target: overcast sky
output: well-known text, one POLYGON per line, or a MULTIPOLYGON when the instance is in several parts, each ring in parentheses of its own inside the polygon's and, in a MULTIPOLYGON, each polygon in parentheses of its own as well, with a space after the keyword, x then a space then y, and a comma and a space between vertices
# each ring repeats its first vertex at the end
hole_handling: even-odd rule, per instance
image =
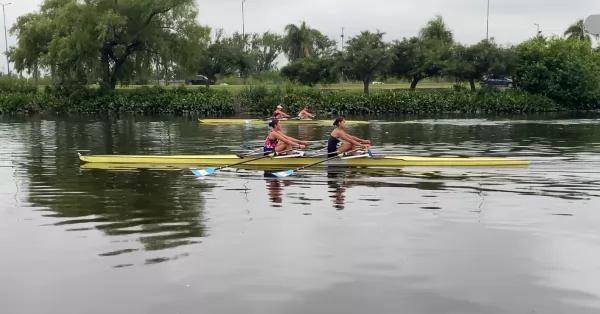
MULTIPOLYGON (((442 15, 448 25, 453 31, 457 40, 467 44, 475 43, 486 37, 486 14, 487 0, 424 0, 420 1, 384 0, 357 1, 351 0, 309 0, 297 1, 275 0, 247 0, 244 5, 245 27, 246 32, 263 32, 268 30, 282 32, 285 25, 303 20, 311 26, 336 39, 340 39, 342 27, 346 38, 355 35, 361 30, 384 31, 388 40, 398 39, 415 35, 426 22, 437 14, 442 15)), ((509 43, 518 43, 536 34, 536 22, 544 34, 562 34, 569 24, 588 15, 600 13, 600 2, 591 0, 490 0, 489 34, 502 44, 509 43)), ((229 33, 242 30, 242 9, 241 0, 197 0, 200 12, 199 22, 214 28, 222 28, 229 33)), ((17 16, 37 10, 43 0, 0 0, 1 3, 13 2, 6 9, 6 21, 9 28, 16 20, 17 16)), ((0 63, 0 67, 5 71, 6 61, 4 56, 0 63)), ((9 36, 8 45, 15 45, 16 39, 9 36)))

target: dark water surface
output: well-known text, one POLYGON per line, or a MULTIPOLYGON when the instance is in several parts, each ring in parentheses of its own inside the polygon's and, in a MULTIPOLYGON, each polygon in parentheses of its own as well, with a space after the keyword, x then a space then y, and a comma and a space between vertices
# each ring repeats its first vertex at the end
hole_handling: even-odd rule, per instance
MULTIPOLYGON (((349 132, 372 139, 375 153, 424 155, 437 154, 514 157, 533 160, 527 167, 407 167, 403 169, 351 171, 308 169, 286 179, 266 179, 258 169, 229 169, 200 180, 184 169, 132 169, 110 170, 80 168, 77 152, 96 154, 202 154, 240 152, 240 144, 261 144, 267 127, 200 125, 195 118, 105 118, 78 116, 65 118, 0 117, 0 313, 14 314, 123 313, 464 313, 600 313, 600 116, 540 117, 408 120, 347 127, 349 132)), ((325 140, 330 126, 285 126, 286 133, 312 140, 325 140)))

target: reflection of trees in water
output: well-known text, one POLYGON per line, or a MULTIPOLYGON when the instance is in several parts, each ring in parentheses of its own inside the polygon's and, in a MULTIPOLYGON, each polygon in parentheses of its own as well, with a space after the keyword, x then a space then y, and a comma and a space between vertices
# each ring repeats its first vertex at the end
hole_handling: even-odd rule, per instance
MULTIPOLYGON (((569 147, 571 152, 579 152, 585 150, 581 147, 587 144, 600 142, 600 123, 588 124, 584 122, 580 124, 576 121, 566 122, 560 126, 550 121, 545 122, 541 121, 525 123, 518 121, 484 121, 480 123, 475 121, 470 124, 467 120, 454 124, 450 122, 439 121, 421 122, 417 121, 413 123, 406 123, 381 125, 382 132, 377 133, 374 143, 386 143, 406 145, 416 147, 425 145, 429 146, 442 143, 446 146, 455 145, 463 150, 476 151, 480 148, 484 149, 483 154, 492 153, 487 149, 493 144, 505 143, 511 145, 527 146, 533 143, 541 143, 558 151, 562 151, 560 147, 569 147)), ((513 148, 514 151, 520 148, 513 148)))
MULTIPOLYGON (((196 243, 195 239, 206 235, 203 213, 203 194, 208 188, 197 182, 189 182, 183 178, 181 172, 144 170, 123 172, 109 172, 98 170, 80 172, 79 167, 80 162, 76 154, 77 149, 90 149, 94 152, 110 153, 114 151, 126 151, 130 153, 148 153, 158 134, 154 134, 128 120, 115 123, 107 122, 101 123, 71 122, 60 121, 54 122, 32 123, 23 129, 22 140, 28 150, 25 166, 29 179, 29 201, 35 206, 42 206, 53 212, 47 216, 63 219, 57 225, 73 225, 72 231, 91 229, 77 226, 90 224, 108 236, 122 236, 139 235, 138 240, 145 250, 161 250, 196 243)), ((106 257, 138 250, 127 249, 100 254, 106 257)))

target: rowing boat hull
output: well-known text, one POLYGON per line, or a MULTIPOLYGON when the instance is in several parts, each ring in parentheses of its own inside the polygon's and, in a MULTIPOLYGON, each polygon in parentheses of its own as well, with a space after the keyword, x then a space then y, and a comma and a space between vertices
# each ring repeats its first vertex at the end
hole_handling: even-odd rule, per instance
MULTIPOLYGON (((374 167, 432 166, 497 166, 528 165, 530 161, 501 158, 465 157, 431 157, 409 156, 373 156, 375 157, 352 158, 335 158, 315 166, 374 167)), ((257 157, 244 158, 233 155, 175 155, 171 156, 165 155, 85 155, 79 154, 80 161, 88 163, 146 164, 162 164, 218 167, 236 163, 257 157)), ((249 162, 244 165, 253 166, 298 167, 324 160, 319 157, 312 157, 274 158, 268 157, 249 162)))
MULTIPOLYGON (((199 119, 199 122, 205 124, 255 124, 260 125, 268 123, 268 120, 254 119, 199 119)), ((323 125, 333 125, 334 120, 279 120, 281 124, 300 125, 314 125, 318 124, 323 125)), ((351 120, 347 120, 345 124, 369 124, 369 121, 361 121, 357 120, 355 121, 351 120)))

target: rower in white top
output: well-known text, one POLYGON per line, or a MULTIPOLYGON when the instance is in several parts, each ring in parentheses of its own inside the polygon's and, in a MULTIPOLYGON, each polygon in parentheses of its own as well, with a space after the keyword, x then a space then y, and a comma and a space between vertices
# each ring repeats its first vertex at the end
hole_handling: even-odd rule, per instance
POLYGON ((302 120, 307 119, 308 119, 316 117, 317 116, 309 112, 308 111, 308 107, 309 106, 305 105, 302 110, 298 113, 298 119, 302 120))

